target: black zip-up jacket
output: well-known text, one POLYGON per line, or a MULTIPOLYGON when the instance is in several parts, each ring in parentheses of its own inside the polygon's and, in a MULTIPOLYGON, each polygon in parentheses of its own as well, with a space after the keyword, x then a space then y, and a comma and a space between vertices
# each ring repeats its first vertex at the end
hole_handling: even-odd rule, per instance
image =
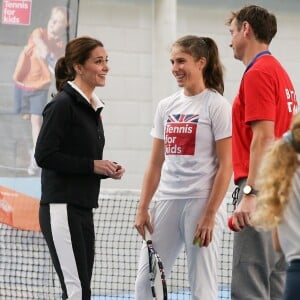
POLYGON ((42 168, 41 181, 42 187, 41 204, 50 203, 67 203, 86 208, 94 208, 98 207, 98 199, 100 187, 100 179, 108 177, 94 174, 94 160, 101 160, 102 158, 105 141, 102 123, 100 114, 102 109, 100 107, 96 112, 89 103, 75 90, 69 84, 65 84, 61 92, 56 95, 51 102, 47 104, 43 112, 43 122, 41 130, 38 137, 35 152, 35 158, 38 165, 42 168))

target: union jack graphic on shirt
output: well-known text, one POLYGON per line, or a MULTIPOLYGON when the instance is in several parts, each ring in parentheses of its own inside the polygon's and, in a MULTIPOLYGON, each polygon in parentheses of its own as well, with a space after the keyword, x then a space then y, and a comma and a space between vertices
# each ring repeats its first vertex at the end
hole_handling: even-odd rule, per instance
POLYGON ((173 115, 169 115, 167 120, 168 124, 170 122, 189 122, 198 123, 199 115, 197 114, 175 114, 173 115))
POLYGON ((174 114, 168 116, 166 125, 165 126, 165 155, 194 155, 195 151, 195 142, 196 136, 197 126, 199 115, 195 114, 174 114))

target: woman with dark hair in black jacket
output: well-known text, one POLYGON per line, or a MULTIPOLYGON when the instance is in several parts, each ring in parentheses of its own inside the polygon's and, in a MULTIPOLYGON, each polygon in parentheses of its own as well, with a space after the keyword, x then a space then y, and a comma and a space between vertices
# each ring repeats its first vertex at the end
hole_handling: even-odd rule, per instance
POLYGON ((90 286, 94 259, 94 251, 95 239, 93 219, 93 209, 98 207, 98 199, 101 179, 106 178, 120 179, 125 171, 122 166, 114 162, 102 159, 103 150, 105 141, 101 118, 101 114, 104 104, 94 93, 95 87, 104 86, 107 74, 109 70, 107 54, 102 43, 95 39, 88 37, 79 37, 69 42, 66 47, 65 56, 59 59, 55 67, 56 85, 58 92, 53 99, 45 108, 43 114, 43 124, 37 142, 35 153, 35 157, 38 164, 42 169, 41 181, 42 185, 42 192, 40 206, 40 226, 49 248, 53 262, 61 283, 63 299, 86 300, 91 299, 91 290, 90 286))

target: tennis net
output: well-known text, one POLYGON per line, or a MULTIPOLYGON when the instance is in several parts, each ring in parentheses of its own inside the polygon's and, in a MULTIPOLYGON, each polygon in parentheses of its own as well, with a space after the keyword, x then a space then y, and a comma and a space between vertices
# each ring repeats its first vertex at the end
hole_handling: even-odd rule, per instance
MULTIPOLYGON (((92 285, 93 300, 111 299, 134 299, 134 285, 141 244, 141 239, 133 226, 139 194, 138 190, 108 190, 102 189, 99 200, 99 207, 95 212, 96 253, 92 285)), ((59 282, 52 264, 47 247, 42 234, 38 232, 15 229, 4 224, 0 224, 0 299, 8 300, 12 299, 49 300, 60 299, 60 289, 59 282)), ((226 227, 223 236, 219 272, 219 299, 230 299, 232 244, 233 235, 226 227)), ((187 275, 185 254, 184 250, 177 260, 172 272, 172 276, 167 280, 169 299, 191 299, 187 275)), ((233 211, 229 194, 226 199, 228 216, 233 211)))

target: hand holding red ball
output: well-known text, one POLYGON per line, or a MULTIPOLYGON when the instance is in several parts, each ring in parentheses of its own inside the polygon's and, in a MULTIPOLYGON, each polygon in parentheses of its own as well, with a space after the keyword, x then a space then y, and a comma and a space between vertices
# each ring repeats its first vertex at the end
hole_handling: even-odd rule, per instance
POLYGON ((230 216, 228 219, 228 223, 227 221, 228 227, 229 229, 235 232, 238 232, 240 230, 236 230, 233 226, 232 222, 233 220, 233 216, 230 216))

